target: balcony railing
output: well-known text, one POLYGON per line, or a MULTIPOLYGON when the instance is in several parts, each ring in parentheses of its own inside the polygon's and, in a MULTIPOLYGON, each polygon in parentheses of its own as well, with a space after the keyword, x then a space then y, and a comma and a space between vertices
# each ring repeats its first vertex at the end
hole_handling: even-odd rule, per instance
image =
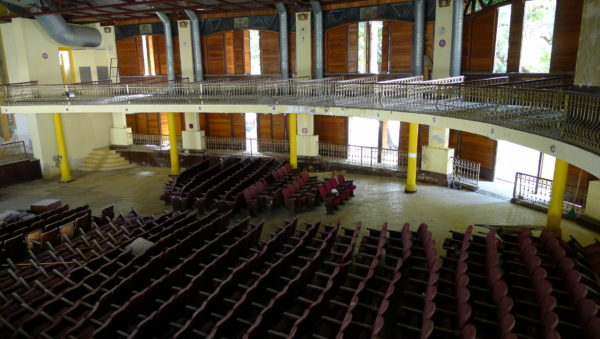
POLYGON ((450 161, 452 165, 452 171, 448 178, 448 182, 449 186, 459 188, 466 187, 475 190, 477 190, 479 186, 480 172, 480 163, 468 160, 455 157, 451 157, 450 161))
POLYGON ((12 142, 0 144, 0 164, 4 164, 19 161, 25 160, 29 159, 28 152, 27 154, 25 143, 22 141, 18 141, 16 142, 12 142))
MULTIPOLYGON (((553 181, 551 180, 518 172, 516 173, 513 194, 513 200, 547 211, 550 201, 553 181)), ((565 199, 563 205, 563 214, 574 213, 578 215, 582 214, 586 201, 587 192, 578 187, 567 185, 565 195, 565 199)))
MULTIPOLYGON (((482 122, 519 130, 566 142, 600 155, 600 96, 587 93, 504 86, 466 86, 462 84, 406 83, 343 83, 336 79, 301 81, 290 81, 253 79, 244 81, 145 84, 77 85, 32 85, 2 86, 1 98, 4 106, 37 105, 186 104, 269 104, 323 106, 347 108, 380 109, 437 115, 482 122)), ((532 85, 538 82, 529 82, 521 85, 532 85)))
POLYGON ((324 158, 330 161, 335 161, 363 167, 382 168, 400 171, 405 173, 408 161, 408 154, 406 151, 390 149, 363 146, 349 145, 343 145, 319 142, 319 155, 324 158))

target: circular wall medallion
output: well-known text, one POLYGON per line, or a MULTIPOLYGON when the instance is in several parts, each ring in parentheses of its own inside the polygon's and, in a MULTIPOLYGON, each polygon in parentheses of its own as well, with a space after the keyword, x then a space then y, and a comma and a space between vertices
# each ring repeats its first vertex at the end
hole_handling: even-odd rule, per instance
POLYGON ((445 39, 441 39, 439 42, 439 46, 441 47, 445 47, 446 43, 446 40, 445 39))
POLYGON ((308 129, 306 128, 302 128, 302 132, 303 134, 307 134, 308 133, 308 129))
POLYGON ((189 129, 193 129, 194 127, 193 123, 191 123, 187 126, 189 126, 189 129))
POLYGON ((48 54, 44 52, 43 54, 42 52, 42 58, 44 59, 48 59, 48 54))

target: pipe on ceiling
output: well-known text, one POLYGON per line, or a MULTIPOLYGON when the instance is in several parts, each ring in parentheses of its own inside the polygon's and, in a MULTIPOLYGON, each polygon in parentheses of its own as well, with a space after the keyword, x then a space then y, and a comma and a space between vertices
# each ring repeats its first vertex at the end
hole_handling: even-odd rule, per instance
POLYGON ((203 81, 203 72, 202 59, 201 44, 200 27, 199 20, 196 14, 193 10, 186 9, 184 11, 190 20, 191 24, 192 43, 193 55, 194 79, 196 82, 203 81))
POLYGON ((102 43, 102 35, 96 28, 72 25, 68 24, 60 14, 46 14, 44 15, 37 15, 35 18, 54 41, 62 45, 72 47, 99 47, 102 43))
POLYGON ((316 57, 315 64, 315 78, 319 79, 323 77, 323 15, 321 6, 319 2, 314 0, 310 2, 314 15, 315 39, 315 53, 316 57))
POLYGON ((164 27, 165 43, 166 52, 167 60, 167 67, 168 81, 176 81, 174 58, 173 45, 173 39, 172 35, 171 22, 167 14, 163 12, 156 12, 157 16, 159 17, 162 22, 164 27))
POLYGON ((451 53, 450 72, 450 76, 461 76, 462 41, 463 35, 464 11, 464 5, 463 1, 453 1, 453 19, 452 32, 451 53))
POLYGON ((280 40, 279 38, 280 46, 280 58, 281 78, 284 79, 289 78, 289 71, 288 40, 288 31, 287 14, 285 6, 283 3, 278 2, 274 4, 279 13, 279 26, 280 40))
POLYGON ((424 28, 425 6, 425 0, 415 0, 414 5, 414 22, 415 28, 413 38, 414 49, 414 53, 412 69, 414 76, 423 75, 424 47, 424 28))

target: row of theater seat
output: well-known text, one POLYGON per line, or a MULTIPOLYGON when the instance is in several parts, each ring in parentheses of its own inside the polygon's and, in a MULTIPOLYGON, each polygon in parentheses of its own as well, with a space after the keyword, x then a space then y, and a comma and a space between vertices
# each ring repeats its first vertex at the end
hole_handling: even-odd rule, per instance
POLYGON ((333 214, 334 210, 338 208, 337 206, 343 204, 345 200, 354 195, 354 191, 356 188, 352 181, 346 181, 344 176, 340 174, 325 181, 319 188, 319 193, 321 198, 325 203, 327 214, 333 214))
MULTIPOLYGON (((158 217, 145 217, 132 213, 105 218, 103 225, 95 216, 89 228, 63 242, 31 255, 25 265, 10 261, 0 272, 0 336, 101 338, 118 337, 147 338, 233 337, 256 338, 304 337, 325 338, 477 338, 599 337, 600 320, 597 316, 600 286, 590 264, 579 248, 558 239, 545 229, 537 238, 527 228, 515 233, 498 232, 493 228, 483 236, 470 227, 464 233, 454 232, 444 242, 445 256, 439 258, 431 232, 424 223, 412 230, 408 224, 396 230, 387 224, 364 231, 361 223, 349 229, 336 225, 309 224, 299 225, 297 217, 259 242, 263 221, 252 225, 248 219, 234 220, 232 209, 226 211, 192 212, 171 212, 158 217)), ((302 176, 290 171, 283 184, 302 176)))

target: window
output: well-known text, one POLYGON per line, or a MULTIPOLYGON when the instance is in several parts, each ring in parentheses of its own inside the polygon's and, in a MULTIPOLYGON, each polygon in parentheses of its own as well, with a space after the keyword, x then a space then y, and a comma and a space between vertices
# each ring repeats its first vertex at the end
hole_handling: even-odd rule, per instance
POLYGON ((260 39, 260 32, 257 30, 249 30, 250 48, 251 70, 251 74, 261 74, 261 62, 260 39))
POLYGON ((153 40, 151 36, 142 35, 142 48, 144 63, 144 76, 152 76, 156 75, 155 61, 154 58, 153 40))
POLYGON ((400 121, 387 121, 387 140, 388 141, 384 140, 383 147, 385 148, 397 150, 399 148, 400 130, 400 121))
POLYGON ((535 0, 525 2, 525 10, 523 27, 522 46, 520 64, 520 72, 541 73, 545 73, 549 72, 550 66, 550 57, 552 48, 553 32, 556 4, 556 0, 535 0))
POLYGON ((370 118, 354 117, 349 117, 349 145, 372 147, 378 147, 379 133, 379 120, 370 118))
POLYGON ((512 5, 506 5, 498 8, 498 14, 495 49, 494 68, 494 73, 504 73, 507 71, 508 53, 508 48, 510 28, 511 14, 512 5))
POLYGON ((358 23, 358 73, 379 73, 381 68, 382 58, 382 39, 383 21, 368 21, 358 23))

